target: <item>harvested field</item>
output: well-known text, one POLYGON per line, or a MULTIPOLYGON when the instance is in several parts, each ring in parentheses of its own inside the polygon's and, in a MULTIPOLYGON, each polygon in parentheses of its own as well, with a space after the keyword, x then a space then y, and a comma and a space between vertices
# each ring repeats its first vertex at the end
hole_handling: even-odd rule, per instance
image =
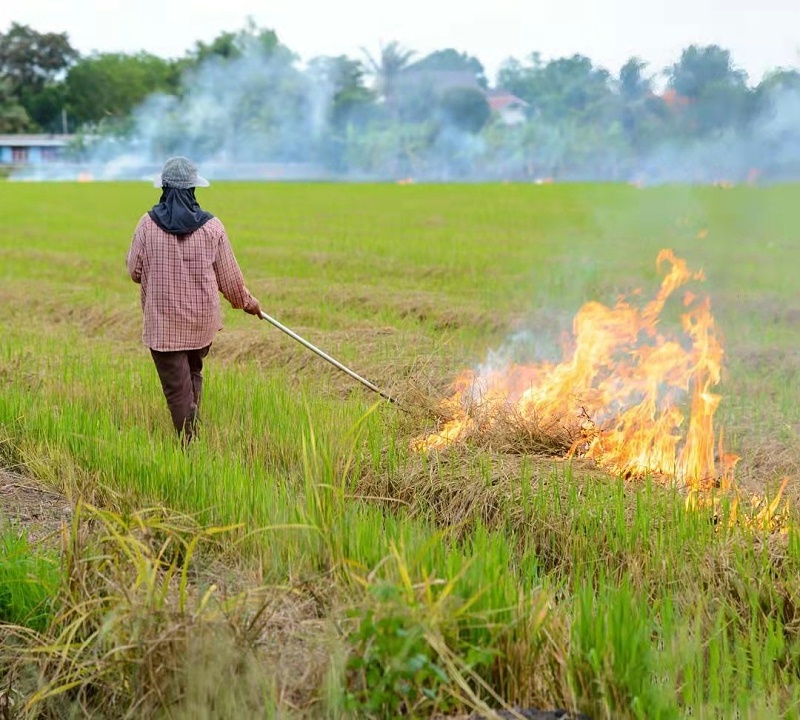
MULTIPOLYGON (((216 183, 201 201, 224 221, 248 283, 265 311, 400 400, 391 406, 268 324, 229 309, 207 362, 200 437, 186 453, 175 440, 150 355, 142 345, 138 289, 125 274, 124 259, 134 224, 155 199, 151 188, 134 184, 0 184, 0 284, 4 328, 0 356, 0 630, 0 718, 9 706, 24 717, 125 716, 347 718, 589 717, 593 718, 792 717, 800 713, 800 547, 798 540, 800 387, 794 235, 800 224, 798 188, 714 188, 553 185, 286 185, 216 183), (708 481, 699 490, 662 472, 617 473, 575 450, 576 440, 588 443, 584 416, 522 414, 500 402, 492 409, 451 399, 461 371, 564 360, 575 314, 589 301, 611 307, 621 295, 646 301, 662 280, 654 260, 663 247, 701 270, 723 353, 713 423, 715 469, 728 453, 740 456, 729 485, 708 481), (466 409, 471 423, 458 442, 422 445, 466 409)), ((649 337, 680 327, 684 297, 675 296, 649 337)), ((674 394, 685 414, 689 395, 674 394)))

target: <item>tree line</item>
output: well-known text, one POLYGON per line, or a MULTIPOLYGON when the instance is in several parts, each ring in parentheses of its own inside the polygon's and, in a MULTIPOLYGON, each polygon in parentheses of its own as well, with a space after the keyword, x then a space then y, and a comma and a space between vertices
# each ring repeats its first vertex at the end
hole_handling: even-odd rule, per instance
POLYGON ((709 163, 732 175, 753 172, 779 177, 795 174, 800 166, 800 71, 778 68, 752 86, 726 49, 716 46, 689 46, 662 74, 654 74, 639 58, 631 58, 614 75, 581 54, 545 61, 536 52, 524 59, 509 59, 500 67, 494 85, 519 99, 515 121, 492 112, 486 70, 478 58, 449 47, 421 56, 393 41, 376 55, 317 57, 304 64, 272 31, 249 23, 237 32, 224 32, 208 43, 198 41, 182 58, 166 59, 146 52, 79 54, 65 33, 42 33, 16 22, 0 36, 0 133, 69 131, 87 138, 135 139, 142 134, 142 104, 158 113, 158 127, 147 135, 151 154, 185 149, 188 132, 193 152, 210 158, 223 151, 227 161, 311 161, 332 170, 378 175, 529 177, 537 176, 618 178, 663 171, 680 153, 696 172, 707 172, 709 163), (227 97, 227 114, 208 112, 192 126, 183 115, 197 115, 196 95, 227 97), (234 144, 233 137, 248 137, 249 143, 234 144), (240 90, 232 95, 228 84, 239 84, 240 90))

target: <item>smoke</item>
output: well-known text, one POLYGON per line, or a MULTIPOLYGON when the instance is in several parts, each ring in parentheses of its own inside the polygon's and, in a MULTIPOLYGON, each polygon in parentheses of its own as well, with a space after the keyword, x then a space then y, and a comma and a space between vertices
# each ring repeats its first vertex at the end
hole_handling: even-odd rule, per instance
POLYGON ((250 47, 239 57, 227 59, 212 57, 184 74, 181 96, 152 94, 135 111, 126 126, 82 140, 85 146, 76 152, 77 162, 61 165, 30 166, 12 179, 74 179, 76 174, 87 179, 104 180, 142 179, 156 175, 167 156, 184 155, 202 163, 204 174, 217 179, 294 179, 324 176, 327 172, 316 162, 333 90, 325 79, 298 70, 293 57, 285 48, 279 47, 271 53, 250 47))
POLYGON ((760 179, 776 182, 800 179, 800 90, 777 89, 772 91, 762 112, 745 128, 738 130, 729 130, 714 137, 700 141, 696 140, 681 144, 667 143, 659 147, 640 164, 639 176, 649 183, 680 182, 753 182, 760 179))
POLYGON ((168 155, 186 155, 202 165, 202 172, 212 179, 307 179, 461 181, 501 180, 524 181, 574 180, 635 182, 639 183, 780 181, 800 178, 800 91, 777 88, 762 106, 763 110, 743 127, 700 140, 650 142, 648 152, 635 152, 619 121, 533 118, 518 124, 507 124, 497 115, 476 133, 431 102, 430 88, 420 88, 416 106, 422 109, 413 119, 397 117, 385 103, 354 102, 343 115, 334 80, 316 64, 300 70, 293 55, 281 45, 269 52, 253 45, 236 58, 212 57, 184 74, 180 96, 152 95, 114 132, 85 137, 71 163, 30 166, 11 178, 23 180, 51 179, 134 180, 154 177, 168 155))

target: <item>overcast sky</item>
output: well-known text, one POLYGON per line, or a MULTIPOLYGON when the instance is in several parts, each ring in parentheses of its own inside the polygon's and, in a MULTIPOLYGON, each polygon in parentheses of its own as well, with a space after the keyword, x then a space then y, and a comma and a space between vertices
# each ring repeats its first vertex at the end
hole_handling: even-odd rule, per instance
POLYGON ((522 58, 537 50, 547 59, 581 52, 615 73, 632 54, 650 62, 653 73, 676 61, 682 48, 692 43, 721 45, 731 50, 736 64, 748 72, 751 82, 757 82, 767 70, 777 66, 800 67, 800 13, 796 0, 491 0, 481 3, 470 0, 312 0, 0 0, 0 30, 6 30, 14 20, 42 31, 66 31, 78 51, 134 51, 143 49, 165 57, 180 57, 197 39, 210 40, 222 31, 239 29, 251 15, 258 25, 275 29, 281 41, 306 60, 318 54, 345 54, 360 57, 362 46, 375 53, 382 44, 395 40, 421 54, 449 46, 478 56, 492 78, 501 62, 510 56, 522 58))

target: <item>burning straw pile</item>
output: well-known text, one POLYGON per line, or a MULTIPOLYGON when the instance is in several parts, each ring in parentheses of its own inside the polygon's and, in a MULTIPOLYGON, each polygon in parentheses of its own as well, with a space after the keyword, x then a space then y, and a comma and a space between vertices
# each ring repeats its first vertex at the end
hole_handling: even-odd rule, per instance
POLYGON ((715 438, 713 417, 721 398, 711 390, 720 380, 723 352, 708 299, 685 289, 681 319, 682 334, 671 336, 659 326, 666 301, 688 282, 704 280, 703 271, 693 271, 670 250, 662 250, 656 259, 659 270, 666 268, 657 296, 639 308, 623 297, 611 308, 595 301, 585 304, 574 317, 572 349, 561 363, 515 364, 500 370, 461 373, 454 384, 454 394, 444 401, 439 411, 444 422, 437 432, 415 440, 416 449, 433 450, 473 440, 500 450, 541 453, 572 457, 586 457, 608 472, 632 478, 652 474, 673 479, 694 489, 731 485, 736 456, 725 454, 715 438))

